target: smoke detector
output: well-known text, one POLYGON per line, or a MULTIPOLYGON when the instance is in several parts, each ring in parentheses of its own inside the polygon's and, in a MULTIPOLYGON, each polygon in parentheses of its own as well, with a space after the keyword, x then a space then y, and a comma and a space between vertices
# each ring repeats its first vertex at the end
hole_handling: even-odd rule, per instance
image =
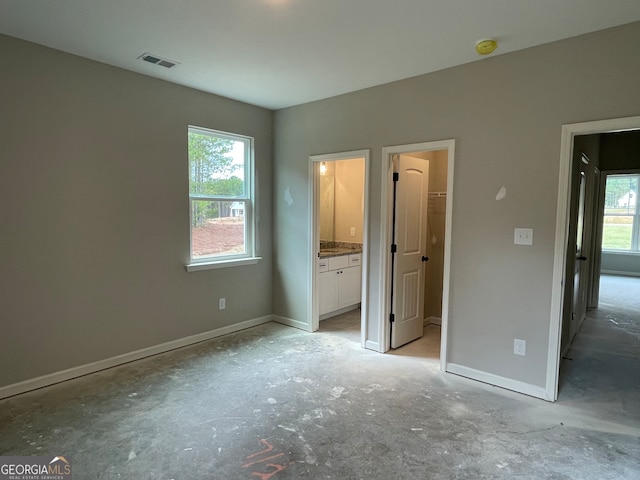
POLYGON ((476 42, 476 50, 479 55, 486 55, 490 54, 496 50, 497 46, 497 41, 493 39, 484 39, 476 42))
POLYGON ((177 65, 181 63, 179 62, 167 59, 157 55, 149 53, 150 52, 146 52, 137 57, 137 59, 141 60, 157 65, 167 68, 171 68, 177 65))

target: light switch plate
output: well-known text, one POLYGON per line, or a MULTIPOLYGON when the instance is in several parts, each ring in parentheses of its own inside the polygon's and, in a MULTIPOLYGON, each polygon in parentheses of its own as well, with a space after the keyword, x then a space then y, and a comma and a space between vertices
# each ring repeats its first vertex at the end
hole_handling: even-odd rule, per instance
POLYGON ((514 235, 514 244, 519 245, 533 245, 533 229, 529 228, 515 228, 514 235))
POLYGON ((526 355, 526 341, 521 339, 514 339, 514 353, 515 355, 524 356, 526 355))

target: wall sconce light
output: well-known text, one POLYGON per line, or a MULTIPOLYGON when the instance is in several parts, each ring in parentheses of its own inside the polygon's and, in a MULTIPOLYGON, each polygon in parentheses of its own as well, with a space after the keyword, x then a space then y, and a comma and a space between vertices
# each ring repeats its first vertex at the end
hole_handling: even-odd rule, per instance
POLYGON ((327 166, 325 162, 321 162, 320 167, 320 173, 321 175, 325 175, 327 170, 327 166))

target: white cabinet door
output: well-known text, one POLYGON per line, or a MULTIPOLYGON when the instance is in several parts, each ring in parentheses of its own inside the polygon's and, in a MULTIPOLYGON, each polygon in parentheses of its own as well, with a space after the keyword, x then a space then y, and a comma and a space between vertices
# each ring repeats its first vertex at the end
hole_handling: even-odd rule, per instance
POLYGON ((351 267, 341 270, 339 277, 339 308, 341 308, 360 303, 361 299, 361 267, 351 267))
POLYGON ((319 314, 322 315, 347 307, 361 303, 361 277, 360 254, 332 257, 322 260, 319 264, 318 282, 319 294, 319 314), (326 267, 327 262, 329 271, 323 271, 326 267), (358 266, 348 266, 351 264, 358 266))
POLYGON ((339 276, 340 278, 339 270, 319 273, 319 314, 321 315, 339 309, 339 276))

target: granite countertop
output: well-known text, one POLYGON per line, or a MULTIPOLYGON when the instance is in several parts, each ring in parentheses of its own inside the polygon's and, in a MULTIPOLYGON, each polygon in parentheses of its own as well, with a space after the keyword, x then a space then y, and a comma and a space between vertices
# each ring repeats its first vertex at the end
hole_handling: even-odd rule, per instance
POLYGON ((362 253, 362 248, 337 247, 332 247, 330 248, 321 248, 319 253, 319 257, 321 258, 339 256, 347 255, 352 254, 362 253))

